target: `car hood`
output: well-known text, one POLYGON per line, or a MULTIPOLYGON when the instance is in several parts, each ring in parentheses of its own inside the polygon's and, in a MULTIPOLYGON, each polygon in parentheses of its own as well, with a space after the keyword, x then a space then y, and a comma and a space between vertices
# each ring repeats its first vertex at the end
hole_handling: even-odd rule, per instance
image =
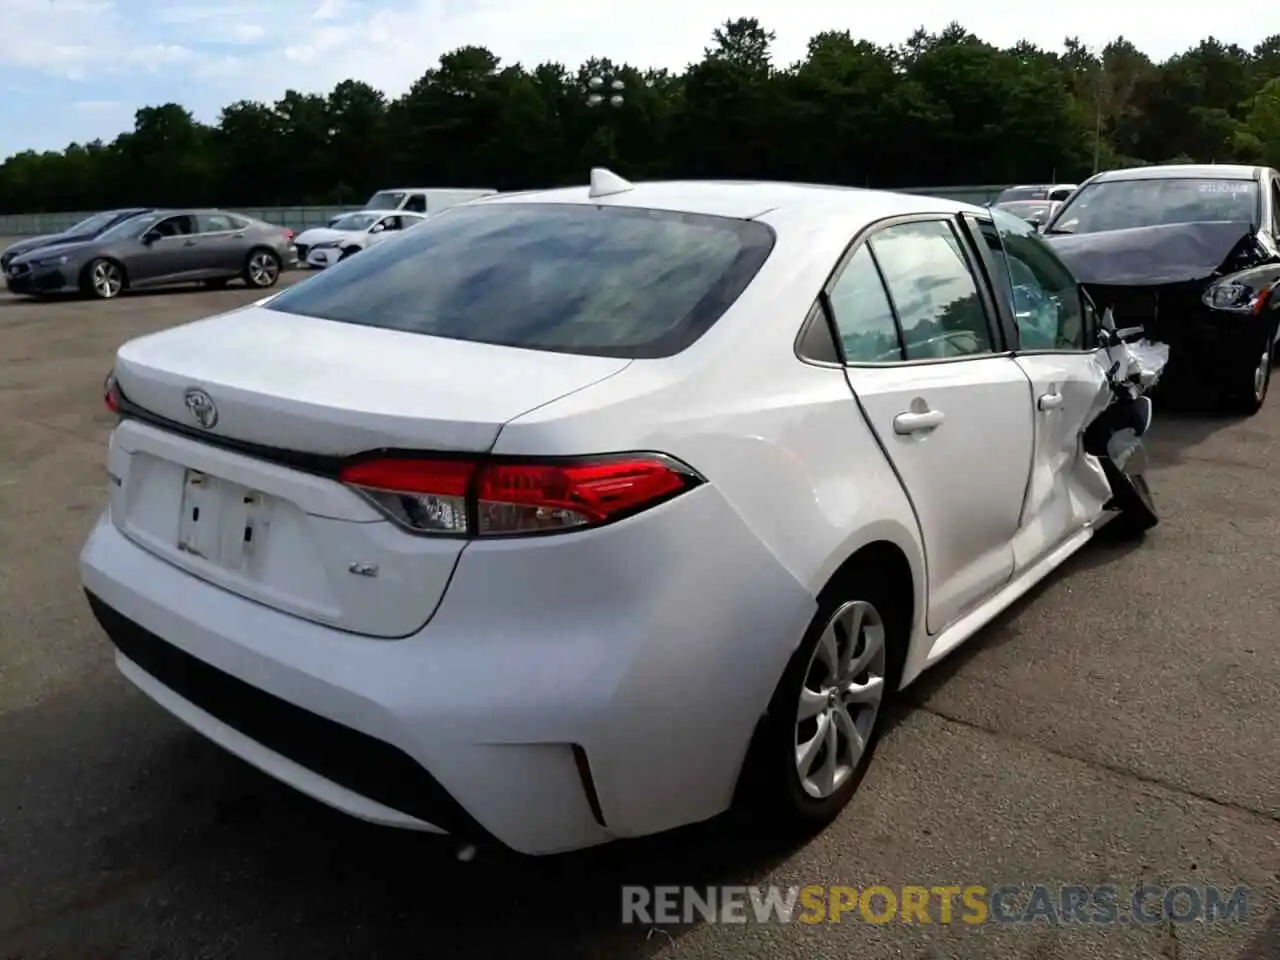
POLYGON ((27 237, 5 248, 2 252, 11 257, 16 257, 41 247, 55 243, 60 239, 61 234, 27 237))
POLYGON ((312 228, 303 232, 296 237, 294 242, 310 246, 318 243, 360 236, 363 231, 345 231, 327 228, 312 228))
MULTIPOLYGON (((1222 271, 1227 261, 1255 236, 1255 226, 1242 222, 1210 222, 1166 225, 1084 234, 1048 234, 1043 237, 1081 283, 1143 286, 1202 281, 1222 271)), ((1258 262, 1265 262, 1265 257, 1258 254, 1258 262)))
POLYGON ((42 260, 65 255, 74 257, 93 249, 96 244, 92 241, 82 241, 80 242, 55 242, 26 251, 12 261, 14 264, 30 262, 34 260, 42 260))

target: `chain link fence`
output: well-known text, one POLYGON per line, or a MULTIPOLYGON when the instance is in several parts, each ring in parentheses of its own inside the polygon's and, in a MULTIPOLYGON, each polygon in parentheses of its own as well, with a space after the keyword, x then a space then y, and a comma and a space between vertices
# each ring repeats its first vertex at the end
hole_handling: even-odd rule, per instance
MULTIPOLYGON (((358 206, 290 206, 286 207, 232 207, 227 209, 244 215, 298 231, 318 226, 324 226, 333 218, 343 213, 363 209, 358 206)), ((69 212, 29 214, 0 214, 0 236, 13 237, 59 233, 97 211, 71 211, 69 212)), ((992 199, 1003 189, 1004 185, 966 185, 949 187, 927 187, 899 189, 903 193, 937 197, 982 205, 992 199)))

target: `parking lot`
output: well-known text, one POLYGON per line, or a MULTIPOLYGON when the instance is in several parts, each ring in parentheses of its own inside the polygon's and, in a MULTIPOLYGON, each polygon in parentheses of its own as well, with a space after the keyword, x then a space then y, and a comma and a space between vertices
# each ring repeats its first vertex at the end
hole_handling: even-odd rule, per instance
POLYGON ((909 691, 859 795, 832 829, 799 850, 769 850, 729 822, 562 857, 533 860, 488 856, 463 864, 440 839, 383 830, 348 820, 270 780, 184 728, 121 679, 80 591, 75 556, 105 497, 104 442, 111 423, 100 387, 116 347, 128 338, 249 302, 261 294, 240 288, 125 296, 110 302, 31 303, 0 295, 0 692, 0 958, 210 958, 507 957, 781 957, 933 960, 1280 959, 1280 608, 1276 573, 1280 566, 1280 396, 1252 420, 1165 418, 1152 439, 1152 484, 1166 521, 1136 548, 1092 546, 909 691), (1253 888, 1245 923, 1057 928, 1045 925, 765 924, 690 924, 657 930, 620 924, 621 884, 938 885, 1179 884, 1253 888))

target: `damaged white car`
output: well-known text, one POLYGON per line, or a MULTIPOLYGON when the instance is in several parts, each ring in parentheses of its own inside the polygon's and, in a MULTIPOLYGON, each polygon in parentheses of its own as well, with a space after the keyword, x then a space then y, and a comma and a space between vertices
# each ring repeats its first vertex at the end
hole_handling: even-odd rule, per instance
POLYGON ((1151 409, 1141 396, 1164 362, 1160 351, 1120 345, 1031 226, 1008 214, 937 199, 871 191, 764 183, 631 183, 598 169, 587 187, 498 196, 457 207, 268 301, 125 343, 106 386, 106 403, 120 418, 109 445, 110 500, 80 557, 84 587, 124 674, 159 704, 233 753, 324 803, 370 821, 545 854, 646 834, 713 817, 737 800, 771 811, 770 824, 811 830, 835 818, 863 778, 891 698, 1083 546, 1110 519, 1140 531, 1155 522, 1139 456, 1151 409))

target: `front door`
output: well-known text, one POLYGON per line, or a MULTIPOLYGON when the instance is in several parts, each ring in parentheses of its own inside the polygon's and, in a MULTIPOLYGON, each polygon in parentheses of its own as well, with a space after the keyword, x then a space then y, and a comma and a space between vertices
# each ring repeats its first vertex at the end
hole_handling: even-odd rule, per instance
POLYGON ((966 223, 985 248, 984 259, 1003 312, 1016 330, 1016 360, 1031 382, 1034 404, 1035 434, 1033 466, 1014 548, 1018 570, 1033 564, 1099 517, 1111 491, 1098 462, 1083 452, 1082 432, 1107 400, 1105 375, 1108 363, 1094 345, 1094 331, 1087 328, 1083 303, 1073 276, 1027 223, 998 209, 989 221, 971 216, 966 223))
POLYGON ((934 635, 1006 584, 1014 573, 1013 541, 1017 531, 1031 463, 1034 431, 1028 379, 1015 359, 999 350, 991 305, 974 274, 972 254, 948 217, 908 219, 877 229, 848 259, 828 291, 828 301, 840 335, 848 379, 867 420, 901 480, 916 513, 925 550, 928 581, 927 628, 934 635))
POLYGON ((170 282, 183 279, 196 269, 200 257, 198 236, 194 217, 186 214, 165 217, 148 230, 148 234, 155 236, 129 267, 131 285, 170 282))

